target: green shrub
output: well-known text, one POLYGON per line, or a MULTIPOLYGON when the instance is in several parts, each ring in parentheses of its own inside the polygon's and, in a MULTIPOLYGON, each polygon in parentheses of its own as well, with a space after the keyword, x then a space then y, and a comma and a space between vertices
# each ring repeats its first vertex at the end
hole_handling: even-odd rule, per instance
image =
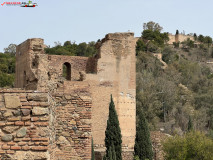
POLYGON ((163 141, 163 149, 165 153, 165 159, 168 160, 213 160, 213 141, 202 133, 200 132, 193 131, 188 133, 187 133, 183 136, 176 136, 168 138, 164 143, 163 141))

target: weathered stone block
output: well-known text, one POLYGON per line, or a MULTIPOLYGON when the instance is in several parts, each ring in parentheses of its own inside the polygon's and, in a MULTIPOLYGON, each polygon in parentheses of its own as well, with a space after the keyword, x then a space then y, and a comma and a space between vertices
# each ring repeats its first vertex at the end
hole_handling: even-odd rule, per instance
POLYGON ((5 126, 5 122, 4 121, 0 121, 0 127, 5 126))
POLYGON ((35 146, 31 147, 31 150, 36 151, 43 151, 48 150, 48 147, 44 146, 35 146))
POLYGON ((25 137, 27 130, 28 129, 24 127, 24 128, 19 129, 17 132, 16 136, 19 138, 25 137))
POLYGON ((48 99, 47 94, 41 93, 29 93, 27 97, 28 100, 39 101, 44 102, 48 101, 48 99))
POLYGON ((12 115, 16 116, 20 116, 21 114, 20 110, 16 110, 11 112, 14 114, 12 115))
POLYGON ((5 103, 4 102, 0 102, 0 108, 1 108, 5 107, 5 103))
POLYGON ((57 141, 57 144, 66 144, 66 145, 70 143, 65 137, 61 136, 60 136, 57 141))
POLYGON ((10 148, 10 146, 6 145, 2 145, 2 149, 5 150, 9 150, 10 148))
POLYGON ((23 126, 24 124, 24 122, 20 121, 16 121, 15 124, 17 126, 23 126))
POLYGON ((2 130, 8 133, 12 133, 20 127, 16 126, 4 126, 6 127, 2 128, 2 130))
POLYGON ((38 131, 38 135, 42 137, 44 137, 48 136, 49 132, 49 130, 45 127, 40 127, 38 131))
POLYGON ((91 120, 87 119, 83 119, 79 121, 83 122, 82 123, 84 126, 84 124, 89 125, 91 124, 91 120))
POLYGON ((71 136, 70 135, 70 133, 66 132, 62 132, 62 136, 67 137, 71 136))
POLYGON ((7 111, 3 114, 3 118, 4 116, 5 118, 13 116, 13 115, 12 111, 7 111))
POLYGON ((65 95, 65 99, 67 100, 71 100, 69 99, 73 98, 69 95, 65 95))
POLYGON ((21 106, 21 104, 20 100, 18 96, 12 96, 6 95, 4 96, 5 100, 5 104, 6 108, 9 108, 13 109, 17 108, 21 106))
POLYGON ((10 134, 6 134, 1 137, 2 141, 8 142, 12 140, 13 136, 10 134))
POLYGON ((17 121, 21 120, 21 119, 20 115, 19 117, 11 117, 6 120, 10 121, 17 121))
POLYGON ((29 109, 21 109, 22 114, 25 116, 29 115, 31 110, 29 109))
POLYGON ((30 115, 26 116, 21 118, 22 121, 27 121, 31 119, 30 115))
POLYGON ((43 116, 45 117, 40 117, 39 120, 42 121, 48 121, 49 120, 49 116, 43 116))
POLYGON ((75 120, 72 120, 71 119, 70 124, 75 125, 76 125, 76 121, 75 120))
POLYGON ((34 107, 32 111, 32 114, 35 115, 44 115, 49 113, 49 112, 48 108, 34 107))
POLYGON ((0 102, 3 102, 4 100, 3 96, 1 94, 0 96, 0 102))
POLYGON ((11 146, 11 150, 21 150, 21 147, 19 146, 11 146))
POLYGON ((84 81, 86 78, 86 73, 84 71, 80 71, 79 73, 80 77, 79 76, 79 81, 84 81))

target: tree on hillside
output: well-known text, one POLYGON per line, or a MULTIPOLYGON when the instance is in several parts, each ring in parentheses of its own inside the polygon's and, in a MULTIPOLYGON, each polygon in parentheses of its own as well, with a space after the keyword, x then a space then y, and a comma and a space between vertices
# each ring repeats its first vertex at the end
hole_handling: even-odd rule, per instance
MULTIPOLYGON (((115 109, 115 107, 111 94, 111 101, 109 107, 109 116, 107 122, 107 127, 105 133, 105 138, 106 154, 106 158, 110 160, 111 156, 112 157, 115 153, 116 155, 116 160, 122 160, 122 155, 121 157, 122 149, 121 147, 122 141, 121 131, 120 128, 117 113, 115 109)), ((115 160, 115 158, 113 159, 114 160, 115 160)))
POLYGON ((193 37, 194 35, 194 40, 197 41, 197 34, 195 32, 194 34, 193 37))
POLYGON ((76 56, 82 56, 86 55, 87 45, 84 41, 83 43, 80 43, 77 48, 76 54, 78 55, 76 56))
POLYGON ((140 160, 144 160, 147 159, 152 160, 153 155, 152 146, 150 138, 149 127, 148 129, 148 124, 142 111, 140 110, 142 109, 138 109, 137 112, 137 121, 136 134, 134 150, 134 154, 140 158, 140 160))
POLYGON ((58 42, 54 42, 55 47, 57 47, 61 46, 61 42, 57 41, 58 42))
POLYGON ((7 48, 4 48, 4 53, 8 53, 15 54, 16 52, 16 46, 18 45, 14 44, 10 44, 7 48))
POLYGON ((207 43, 208 44, 208 48, 212 43, 212 38, 210 36, 206 36, 204 39, 204 43, 207 43))
POLYGON ((143 41, 144 40, 139 39, 137 42, 136 49, 136 54, 137 56, 139 52, 142 51, 147 51, 147 47, 143 41))
POLYGON ((71 41, 65 41, 64 44, 64 46, 71 46, 71 44, 72 46, 71 41))
POLYGON ((9 52, 5 53, 0 53, 0 87, 12 87, 14 83, 15 64, 15 54, 11 52, 12 53, 8 53, 9 52))
POLYGON ((161 32, 163 30, 163 26, 162 28, 159 24, 152 21, 147 22, 149 23, 144 23, 143 26, 143 30, 146 30, 157 31, 161 32))
POLYGON ((169 40, 169 33, 167 32, 165 32, 161 34, 161 38, 163 39, 164 43, 168 42, 169 40))
MULTIPOLYGON (((142 39, 146 42, 150 42, 151 46, 155 46, 159 47, 163 47, 166 42, 169 41, 168 33, 161 33, 161 31, 163 28, 157 23, 150 21, 152 22, 144 23, 143 29, 144 29, 142 33, 142 39)), ((152 50, 149 51, 152 52, 152 50)), ((145 43, 148 44, 150 43, 145 43)), ((152 48, 154 47, 150 47, 152 48)))
POLYGON ((198 37, 198 41, 203 42, 204 42, 204 36, 203 35, 199 35, 198 37))
POLYGON ((194 48, 194 41, 193 41, 189 38, 187 38, 187 40, 183 42, 182 43, 182 44, 186 44, 186 46, 188 46, 190 48, 194 48))

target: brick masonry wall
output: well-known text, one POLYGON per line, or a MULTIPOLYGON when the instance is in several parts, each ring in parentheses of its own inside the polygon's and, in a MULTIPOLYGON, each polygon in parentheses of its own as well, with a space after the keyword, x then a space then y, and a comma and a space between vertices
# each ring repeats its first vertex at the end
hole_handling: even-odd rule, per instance
POLYGON ((58 79, 58 76, 62 76, 63 72, 63 65, 65 62, 69 62, 67 63, 71 64, 71 80, 74 81, 79 80, 80 75, 79 74, 80 71, 82 71, 86 72, 86 68, 88 59, 88 57, 70 56, 51 55, 50 55, 48 57, 48 61, 49 65, 48 66, 50 74, 53 74, 50 72, 56 73, 56 77, 54 78, 58 79))
POLYGON ((67 94, 56 93, 53 96, 57 104, 55 111, 55 129, 56 135, 54 144, 51 156, 51 159, 56 160, 66 160, 71 159, 76 160, 80 159, 85 160, 91 160, 91 98, 89 97, 67 94))
POLYGON ((151 137, 152 144, 154 155, 153 159, 156 160, 164 160, 164 155, 162 147, 162 141, 166 140, 170 135, 163 133, 159 131, 153 131, 150 133, 151 137))
POLYGON ((91 98, 83 96, 59 93, 55 93, 53 96, 48 93, 43 92, 27 91, 16 89, 0 90, 0 159, 23 160, 66 160, 70 159, 81 160, 89 160, 91 156, 91 98))
POLYGON ((31 91, 15 90, 0 90, 0 137, 1 135, 0 144, 0 155, 1 159, 8 158, 8 159, 17 160, 41 159, 43 160, 48 159, 48 151, 47 153, 49 142, 49 137, 48 130, 49 120, 48 97, 46 93, 35 93, 31 91))

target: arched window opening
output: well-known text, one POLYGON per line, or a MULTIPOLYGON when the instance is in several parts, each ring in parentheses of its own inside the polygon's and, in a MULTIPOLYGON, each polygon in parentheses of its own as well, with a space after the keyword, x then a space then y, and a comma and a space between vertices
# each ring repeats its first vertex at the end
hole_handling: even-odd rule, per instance
POLYGON ((71 64, 67 62, 63 64, 63 77, 67 79, 67 80, 71 80, 71 64))

